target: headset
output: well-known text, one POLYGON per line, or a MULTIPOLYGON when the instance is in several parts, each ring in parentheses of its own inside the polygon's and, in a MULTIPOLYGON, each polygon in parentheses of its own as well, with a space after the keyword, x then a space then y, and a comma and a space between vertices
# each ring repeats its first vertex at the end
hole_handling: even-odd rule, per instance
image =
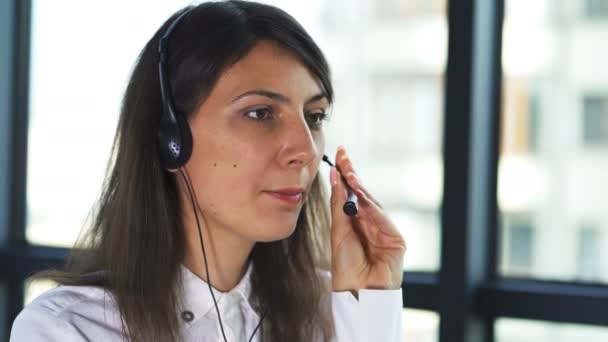
MULTIPOLYGON (((227 342, 218 306, 211 285, 205 248, 203 240, 191 182, 188 174, 181 169, 186 164, 192 154, 192 136, 188 121, 183 113, 178 113, 175 108, 171 91, 167 64, 168 56, 168 44, 170 36, 178 24, 194 7, 190 7, 183 10, 169 26, 160 39, 158 48, 159 58, 158 63, 159 79, 162 101, 162 113, 158 130, 157 139, 159 157, 162 167, 169 171, 178 170, 182 176, 186 185, 195 215, 201 246, 203 253, 208 287, 214 302, 220 328, 224 341, 227 342)), ((249 340, 251 342, 255 334, 262 324, 267 312, 264 312, 258 324, 255 328, 249 340)))
POLYGON ((171 34, 179 22, 190 12, 192 8, 186 8, 171 24, 160 39, 158 51, 159 55, 158 67, 160 86, 162 101, 162 113, 157 137, 160 159, 161 163, 165 169, 170 170, 178 169, 187 163, 192 153, 192 134, 186 117, 175 110, 173 99, 170 87, 167 62, 168 58, 168 41, 171 34))

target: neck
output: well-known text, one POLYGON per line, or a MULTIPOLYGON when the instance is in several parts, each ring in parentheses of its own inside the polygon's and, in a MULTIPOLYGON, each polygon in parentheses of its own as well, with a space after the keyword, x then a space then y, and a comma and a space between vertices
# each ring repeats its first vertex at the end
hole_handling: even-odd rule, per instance
MULTIPOLYGON (((230 229, 213 225, 209 225, 203 221, 199 212, 199 221, 201 224, 201 231, 205 248, 211 285, 216 289, 222 292, 227 292, 236 286, 242 278, 246 271, 248 266, 248 259, 255 242, 244 240, 243 238, 236 235, 230 229)), ((186 242, 186 246, 184 264, 188 269, 204 281, 208 282, 206 269, 197 226, 193 215, 184 216, 186 242)))

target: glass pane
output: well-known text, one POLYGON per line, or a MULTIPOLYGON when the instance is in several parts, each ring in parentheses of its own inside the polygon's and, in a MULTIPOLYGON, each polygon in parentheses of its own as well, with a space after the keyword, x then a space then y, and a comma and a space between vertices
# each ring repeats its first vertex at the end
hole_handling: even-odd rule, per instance
POLYGON ((496 342, 527 342, 531 341, 538 342, 578 342, 582 341, 589 342, 602 342, 608 340, 608 328, 585 325, 575 324, 554 323, 528 320, 500 318, 496 322, 495 336, 496 342))
POLYGON ((53 288, 57 286, 57 283, 50 280, 36 280, 32 281, 26 281, 24 287, 24 306, 28 304, 33 300, 42 294, 46 291, 53 288))
POLYGON ((27 238, 30 243, 58 246, 71 246, 84 223, 88 213, 100 191, 118 116, 120 101, 131 68, 139 52, 161 23, 173 12, 191 2, 167 0, 151 2, 137 1, 121 2, 118 9, 116 3, 104 2, 91 3, 72 0, 58 2, 32 1, 32 30, 27 190, 27 238), (74 13, 96 13, 92 15, 81 16, 74 13), (141 15, 141 10, 145 6, 145 15, 141 15), (133 25, 133 18, 137 18, 137 25, 133 25), (112 24, 107 25, 110 17, 112 24))
POLYGON ((446 0, 328 1, 322 1, 318 40, 332 67, 336 91, 336 102, 327 131, 328 153, 334 153, 337 145, 345 145, 362 180, 391 216, 406 238, 409 247, 404 263, 404 269, 433 271, 438 269, 440 232, 439 208, 442 196, 443 164, 441 154, 443 111, 443 94, 442 81, 446 60, 447 37, 446 0))
POLYGON ((404 309, 402 317, 404 341, 411 342, 411 341, 420 342, 438 342, 439 320, 439 316, 436 312, 413 309, 404 309))
MULTIPOLYGON (((285 9, 300 21, 325 52, 332 68, 336 99, 331 121, 327 125, 327 155, 333 154, 338 145, 345 145, 353 158, 357 169, 369 189, 391 215, 406 237, 409 245, 404 267, 408 269, 437 270, 439 262, 439 207, 442 195, 443 167, 440 151, 441 147, 443 102, 442 78, 446 62, 447 29, 445 0, 385 1, 320 0, 311 3, 277 0, 267 2, 285 9)), ((54 3, 33 1, 31 92, 29 146, 27 239, 34 244, 70 246, 75 239, 100 189, 117 119, 119 104, 130 69, 143 45, 162 22, 173 12, 190 1, 163 0, 152 3, 137 1, 121 4, 119 10, 111 3, 84 4, 77 1, 54 3), (99 13, 96 17, 81 18, 69 14, 78 10, 99 13), (138 15, 145 3, 146 16, 138 15), (138 17, 138 25, 132 25, 133 16, 138 17), (110 16, 113 25, 106 25, 110 16)), ((326 180, 329 168, 321 167, 326 180)))
POLYGON ((600 261, 607 256, 608 211, 604 201, 608 189, 608 69, 604 66, 608 56, 608 45, 598 44, 608 33, 608 1, 579 0, 575 1, 541 1, 507 0, 503 44, 504 94, 502 120, 502 138, 500 151, 498 197, 501 216, 501 236, 500 272, 507 276, 524 276, 550 280, 602 282, 608 281, 608 269, 600 261))

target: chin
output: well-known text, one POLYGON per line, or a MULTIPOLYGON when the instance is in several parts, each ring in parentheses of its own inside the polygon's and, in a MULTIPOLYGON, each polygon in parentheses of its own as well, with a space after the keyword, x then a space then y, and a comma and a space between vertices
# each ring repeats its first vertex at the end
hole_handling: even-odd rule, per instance
POLYGON ((259 232, 263 232, 263 234, 258 234, 256 237, 256 241, 261 242, 271 242, 285 239, 292 235, 296 228, 296 224, 285 226, 284 224, 280 225, 274 225, 275 229, 265 229, 260 228, 259 232))

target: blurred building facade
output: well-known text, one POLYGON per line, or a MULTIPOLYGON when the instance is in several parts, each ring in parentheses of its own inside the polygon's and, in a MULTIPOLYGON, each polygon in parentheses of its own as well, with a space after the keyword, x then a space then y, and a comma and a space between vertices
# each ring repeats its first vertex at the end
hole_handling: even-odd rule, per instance
POLYGON ((499 185, 499 203, 503 214, 501 268, 503 275, 529 276, 552 280, 604 282, 608 281, 608 264, 601 262, 608 247, 608 207, 604 198, 608 191, 608 100, 608 70, 605 66, 608 59, 608 47, 603 43, 608 35, 608 1, 589 0, 579 1, 535 1, 533 5, 528 1, 512 0, 508 3, 503 42, 503 65, 504 75, 501 154, 499 185))

